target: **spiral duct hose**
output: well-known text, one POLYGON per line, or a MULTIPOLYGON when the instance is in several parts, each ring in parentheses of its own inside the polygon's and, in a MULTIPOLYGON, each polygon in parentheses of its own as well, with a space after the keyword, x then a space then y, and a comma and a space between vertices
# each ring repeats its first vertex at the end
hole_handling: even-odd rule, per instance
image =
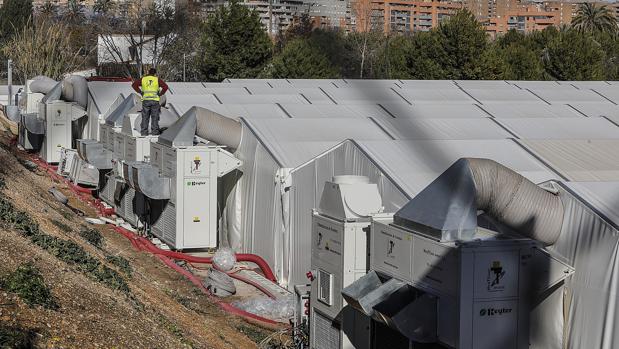
POLYGON ((501 224, 523 236, 539 241, 545 245, 553 245, 560 236, 564 217, 564 207, 560 197, 543 189, 516 172, 492 160, 475 158, 461 158, 443 173, 394 215, 394 223, 417 230, 432 232, 440 232, 441 236, 459 237, 463 236, 462 232, 474 232, 477 228, 477 211, 481 210, 501 224))
POLYGON ((196 135, 220 145, 224 145, 233 149, 237 149, 241 141, 242 128, 240 123, 236 120, 224 116, 207 109, 198 107, 194 107, 197 124, 196 127, 196 135))
MULTIPOLYGON (((71 75, 61 81, 62 89, 62 94, 61 98, 66 101, 74 102, 81 106, 83 109, 87 109, 88 93, 88 87, 86 77, 75 75, 71 75)), ((48 94, 58 83, 58 82, 46 76, 35 76, 30 84, 30 91, 34 93, 39 93, 48 94)))

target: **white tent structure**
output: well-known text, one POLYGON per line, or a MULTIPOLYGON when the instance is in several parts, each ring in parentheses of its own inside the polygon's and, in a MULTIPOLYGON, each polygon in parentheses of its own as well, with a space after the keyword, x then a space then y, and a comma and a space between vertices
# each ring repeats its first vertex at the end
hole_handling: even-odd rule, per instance
MULTIPOLYGON (((616 303, 619 281, 619 230, 619 101, 615 82, 455 81, 377 80, 229 79, 221 83, 170 83, 169 106, 180 115, 196 105, 242 121, 242 142, 235 154, 244 163, 240 169, 227 175, 224 182, 226 196, 220 200, 220 242, 240 251, 260 254, 271 266, 282 285, 291 289, 296 284, 306 284, 305 274, 309 269, 311 210, 317 206, 325 181, 336 175, 365 175, 378 185, 386 212, 395 212, 460 157, 482 157, 496 160, 536 183, 554 181, 556 191, 567 203, 562 235, 550 250, 575 268, 576 272, 566 283, 567 292, 540 304, 534 314, 537 324, 533 348, 597 348, 610 349, 619 347, 619 310, 616 303), (548 311, 554 304, 566 312, 548 311)), ((89 120, 93 121, 115 109, 117 97, 132 93, 129 83, 91 82, 88 106, 89 120)), ((89 137, 96 138, 96 128, 91 121, 89 137)))

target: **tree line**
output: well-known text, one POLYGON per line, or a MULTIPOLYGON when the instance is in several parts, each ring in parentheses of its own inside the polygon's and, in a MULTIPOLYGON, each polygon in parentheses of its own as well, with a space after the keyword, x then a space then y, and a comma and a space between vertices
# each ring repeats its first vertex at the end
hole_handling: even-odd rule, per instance
POLYGON ((588 3, 581 5, 571 26, 553 27, 527 34, 513 30, 493 40, 469 11, 460 10, 430 31, 386 35, 381 31, 347 32, 343 29, 314 29, 310 18, 303 16, 295 24, 274 38, 268 36, 257 13, 236 1, 218 8, 204 20, 194 15, 192 9, 175 9, 160 2, 144 8, 120 9, 110 0, 98 0, 90 13, 79 6, 76 1, 70 0, 65 10, 59 13, 46 5, 33 11, 31 0, 5 0, 0 12, 0 55, 14 59, 17 70, 25 77, 41 74, 56 77, 77 69, 96 65, 97 50, 104 46, 113 58, 121 53, 113 38, 119 36, 141 48, 139 44, 148 41, 156 53, 147 56, 140 50, 133 50, 131 62, 119 58, 115 64, 98 65, 98 74, 138 77, 146 66, 156 66, 164 79, 180 81, 220 81, 226 78, 315 78, 426 79, 590 80, 616 80, 619 76, 619 41, 617 21, 606 7, 588 3))

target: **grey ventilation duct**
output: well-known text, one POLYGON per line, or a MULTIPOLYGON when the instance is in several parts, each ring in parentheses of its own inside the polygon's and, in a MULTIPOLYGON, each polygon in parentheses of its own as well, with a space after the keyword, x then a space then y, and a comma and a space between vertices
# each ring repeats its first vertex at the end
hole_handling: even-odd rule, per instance
POLYGON ((88 87, 87 80, 82 76, 76 75, 72 75, 62 80, 62 99, 67 101, 74 102, 81 106, 83 109, 87 109, 88 93, 88 87))
POLYGON ((560 197, 544 190, 512 170, 494 161, 488 159, 462 158, 457 161, 394 215, 394 224, 408 228, 446 240, 465 239, 473 236, 477 228, 477 212, 482 209, 486 214, 515 232, 548 245, 554 244, 560 235, 564 216, 564 208, 560 197))
MULTIPOLYGON (((139 132, 141 128, 142 115, 139 113, 137 118, 132 119, 126 115, 123 119, 121 132, 128 135, 132 135, 134 131, 139 132)), ((178 114, 172 110, 165 108, 161 108, 160 114, 159 125, 160 129, 166 129, 176 122, 179 118, 178 114)))
MULTIPOLYGON (((83 109, 87 109, 88 91, 87 81, 83 76, 71 75, 60 82, 61 96, 55 99, 60 99, 71 102, 74 102, 81 106, 83 109)), ((42 93, 46 95, 50 93, 58 84, 58 82, 48 77, 42 76, 35 76, 30 84, 30 91, 34 93, 42 93)))
POLYGON ((40 93, 47 94, 50 90, 54 88, 58 82, 48 77, 44 76, 37 76, 30 80, 32 80, 29 86, 30 92, 35 93, 40 93))
POLYGON ((237 149, 241 142, 242 128, 240 123, 235 120, 206 109, 198 107, 192 107, 175 123, 160 135, 159 140, 160 143, 171 146, 191 146, 195 135, 219 145, 223 145, 233 149, 237 149))
POLYGON ((136 94, 133 93, 123 100, 118 107, 117 107, 109 114, 105 120, 105 123, 113 127, 121 127, 123 122, 124 117, 128 114, 137 113, 141 108, 141 101, 140 97, 136 94))

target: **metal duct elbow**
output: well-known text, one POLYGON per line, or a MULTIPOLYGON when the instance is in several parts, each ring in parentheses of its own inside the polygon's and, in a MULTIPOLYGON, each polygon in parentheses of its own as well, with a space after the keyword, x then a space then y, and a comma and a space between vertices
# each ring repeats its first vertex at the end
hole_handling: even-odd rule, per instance
POLYGON ((394 223, 400 225, 438 236, 442 239, 465 239, 473 236, 477 228, 477 211, 482 210, 489 216, 510 229, 524 236, 541 242, 545 245, 553 245, 560 236, 564 214, 564 208, 560 197, 544 190, 516 172, 492 160, 462 157, 394 215, 394 223))
POLYGON ((62 98, 67 101, 74 102, 81 106, 83 109, 87 109, 88 93, 88 86, 86 78, 82 76, 76 75, 72 75, 62 80, 62 98))
POLYGON ((224 116, 204 108, 194 107, 197 122, 196 129, 196 135, 200 137, 220 145, 224 145, 233 149, 237 149, 241 141, 242 127, 239 121, 224 116))

